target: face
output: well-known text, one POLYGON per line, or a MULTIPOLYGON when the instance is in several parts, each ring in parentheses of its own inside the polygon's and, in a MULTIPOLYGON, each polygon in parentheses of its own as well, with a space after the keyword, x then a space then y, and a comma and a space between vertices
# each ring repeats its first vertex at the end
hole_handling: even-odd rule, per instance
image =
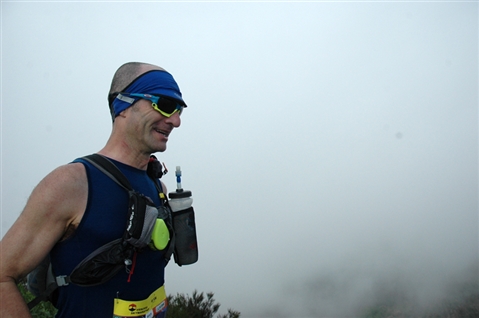
POLYGON ((169 136, 174 128, 180 127, 181 121, 180 116, 178 112, 169 117, 165 117, 153 108, 151 101, 141 99, 128 109, 127 108, 128 114, 126 114, 128 119, 127 130, 127 138, 131 141, 130 145, 137 148, 139 152, 151 154, 157 152, 162 152, 166 150, 166 146, 169 136))

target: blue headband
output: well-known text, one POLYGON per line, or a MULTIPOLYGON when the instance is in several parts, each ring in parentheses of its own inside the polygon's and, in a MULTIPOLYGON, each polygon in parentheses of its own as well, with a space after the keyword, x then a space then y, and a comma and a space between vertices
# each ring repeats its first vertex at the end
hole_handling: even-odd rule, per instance
MULTIPOLYGON (((184 103, 180 90, 172 75, 166 71, 154 70, 143 74, 134 80, 123 92, 128 93, 136 93, 156 95, 162 95, 176 99, 184 103)), ((137 98, 131 103, 115 98, 113 101, 112 106, 115 118, 124 110, 133 105, 139 98, 137 98)))

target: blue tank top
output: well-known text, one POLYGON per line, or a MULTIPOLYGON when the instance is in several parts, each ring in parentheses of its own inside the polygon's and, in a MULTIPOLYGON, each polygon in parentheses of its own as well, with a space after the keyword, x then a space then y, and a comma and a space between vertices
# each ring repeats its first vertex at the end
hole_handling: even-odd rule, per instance
MULTIPOLYGON (((87 206, 81 221, 73 235, 63 241, 56 244, 50 253, 53 270, 56 276, 67 275, 89 254, 101 246, 122 236, 126 227, 128 207, 128 193, 110 178, 86 161, 80 158, 73 161, 82 163, 86 169, 88 181, 88 199, 87 206)), ((164 269, 166 265, 163 253, 146 248, 137 253, 134 271, 128 282, 129 275, 126 270, 122 270, 109 281, 100 285, 88 287, 82 287, 72 284, 58 288, 58 299, 55 306, 59 309, 56 318, 113 317, 113 311, 114 297, 129 301, 143 300, 164 284, 164 269)), ((161 204, 155 184, 145 171, 111 160, 128 179, 135 190, 151 198, 157 206, 161 204)))

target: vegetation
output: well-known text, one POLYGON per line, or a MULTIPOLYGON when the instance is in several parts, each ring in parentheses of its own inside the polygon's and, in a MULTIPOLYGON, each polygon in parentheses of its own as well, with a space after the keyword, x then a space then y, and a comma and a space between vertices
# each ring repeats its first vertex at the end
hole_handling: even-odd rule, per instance
MULTIPOLYGON (((195 289, 191 297, 183 294, 178 294, 173 297, 168 295, 168 302, 169 300, 167 316, 169 318, 183 318, 187 317, 196 318, 213 318, 219 309, 220 304, 215 302, 213 293, 207 293, 206 296, 202 293, 198 293, 195 289)), ((228 308, 228 313, 224 315, 218 315, 217 318, 239 318, 241 313, 228 308)))
MULTIPOLYGON (((410 317, 437 318, 468 318, 479 317, 479 292, 477 289, 477 284, 473 284, 468 288, 462 289, 455 301, 444 301, 440 306, 427 310, 423 309, 420 316, 413 306, 398 302, 393 299, 381 305, 379 304, 363 309, 361 314, 357 317, 366 318, 403 318, 410 317)), ((217 313, 216 318, 240 318, 240 312, 229 309, 226 314, 217 314, 220 306, 213 297, 214 293, 199 293, 195 290, 191 296, 184 294, 168 295, 168 304, 167 318, 214 318, 217 313)), ((54 317, 56 310, 50 302, 41 302, 31 311, 33 318, 50 318, 54 317)), ((31 301, 34 297, 26 288, 26 281, 21 281, 18 286, 24 298, 27 302, 31 301)))
MULTIPOLYGON (((57 310, 56 309, 50 302, 41 302, 31 310, 32 317, 35 318, 53 318, 57 310)), ((34 299, 36 297, 28 291, 26 287, 26 280, 22 280, 18 285, 20 291, 24 298, 27 303, 34 299)))
MULTIPOLYGON (((195 290, 191 296, 183 294, 178 294, 174 296, 170 295, 167 297, 169 302, 167 314, 167 318, 214 318, 214 315, 219 311, 220 304, 215 301, 213 292, 207 293, 205 297, 204 293, 199 293, 195 290)), ((53 318, 57 309, 49 302, 41 302, 31 310, 32 318, 53 318)), ((27 303, 36 297, 26 289, 26 281, 24 280, 17 284, 24 298, 27 303)), ((240 318, 240 312, 229 309, 227 314, 223 315, 219 314, 216 318, 240 318)))

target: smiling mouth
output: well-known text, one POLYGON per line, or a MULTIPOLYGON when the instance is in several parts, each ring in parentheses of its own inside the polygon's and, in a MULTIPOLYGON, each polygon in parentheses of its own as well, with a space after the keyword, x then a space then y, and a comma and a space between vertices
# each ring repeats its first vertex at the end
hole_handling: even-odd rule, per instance
POLYGON ((165 136, 166 137, 170 136, 169 135, 169 133, 165 131, 157 129, 155 129, 156 132, 165 136))

